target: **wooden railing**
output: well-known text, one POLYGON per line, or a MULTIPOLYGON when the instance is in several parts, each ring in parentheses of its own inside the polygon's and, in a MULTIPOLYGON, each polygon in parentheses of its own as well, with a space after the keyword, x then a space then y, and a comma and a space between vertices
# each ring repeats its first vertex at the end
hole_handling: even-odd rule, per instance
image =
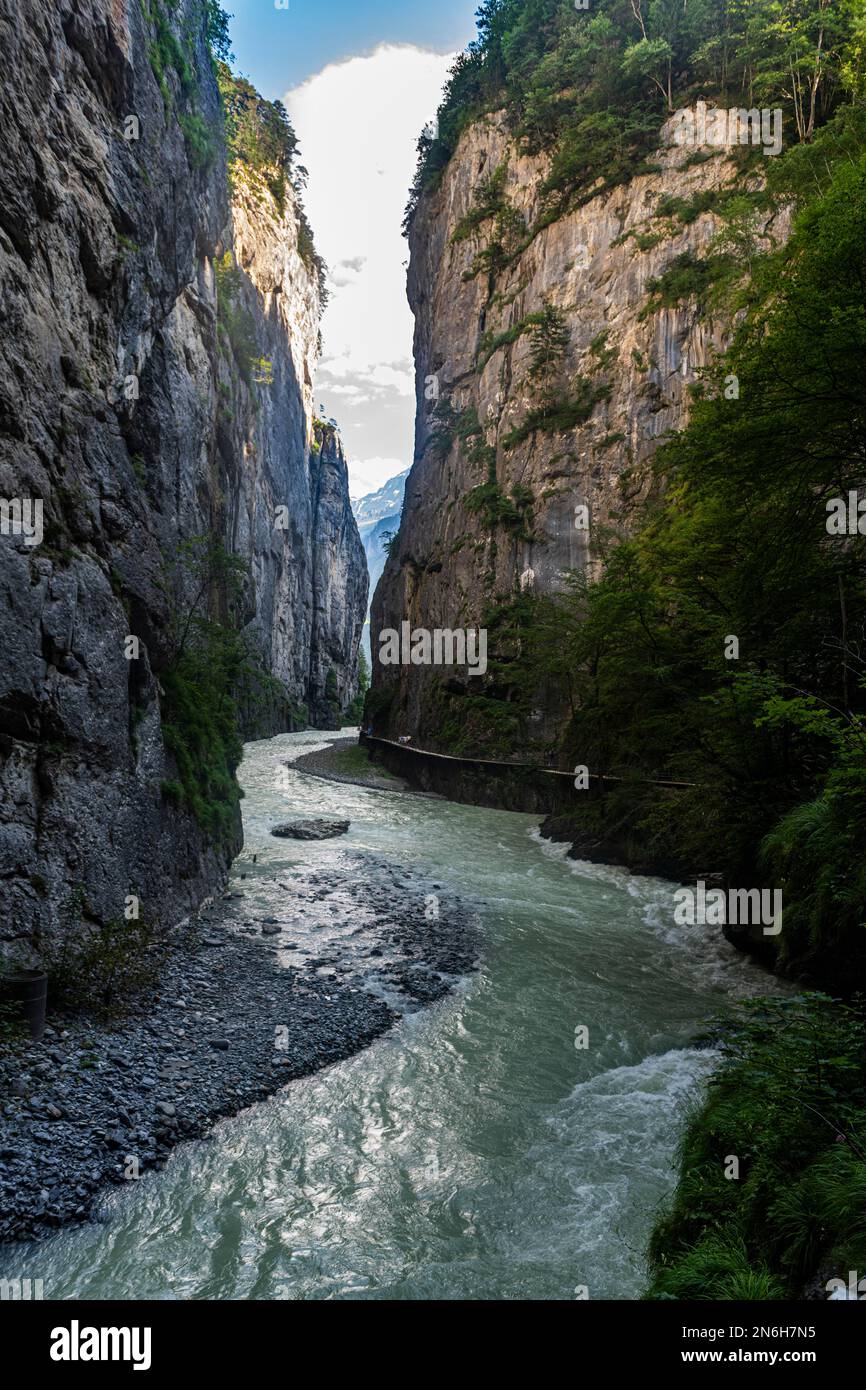
MULTIPOLYGON (((377 737, 361 732, 360 741, 363 746, 379 745, 396 749, 401 752, 413 753, 421 757, 472 767, 486 767, 507 770, 525 770, 541 775, 574 781, 576 772, 542 767, 538 764, 450 755, 419 748, 411 744, 377 737)), ((698 784, 690 782, 649 779, 633 779, 601 774, 588 773, 590 781, 615 784, 630 782, 676 789, 692 788, 698 784)))

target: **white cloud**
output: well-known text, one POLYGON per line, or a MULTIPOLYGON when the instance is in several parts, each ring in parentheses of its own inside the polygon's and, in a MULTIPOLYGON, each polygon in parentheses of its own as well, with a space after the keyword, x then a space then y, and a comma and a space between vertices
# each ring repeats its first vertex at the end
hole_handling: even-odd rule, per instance
POLYGON ((401 395, 414 396, 414 369, 410 366, 400 368, 387 364, 378 364, 370 372, 367 378, 372 385, 382 387, 390 387, 394 389, 401 395))
POLYGON ((413 325, 405 294, 405 266, 409 252, 400 227, 415 167, 417 137, 435 112, 453 55, 441 55, 409 45, 383 45, 370 54, 331 64, 283 98, 301 144, 302 159, 310 174, 305 200, 318 248, 330 267, 331 300, 321 323, 325 352, 315 390, 326 403, 331 391, 353 405, 372 397, 361 427, 350 422, 345 427, 348 456, 398 450, 405 438, 405 460, 369 457, 366 464, 351 465, 353 477, 365 468, 394 463, 392 470, 371 484, 374 488, 407 465, 412 451, 414 378, 411 355, 413 325), (357 389, 361 396, 334 390, 337 384, 357 389))

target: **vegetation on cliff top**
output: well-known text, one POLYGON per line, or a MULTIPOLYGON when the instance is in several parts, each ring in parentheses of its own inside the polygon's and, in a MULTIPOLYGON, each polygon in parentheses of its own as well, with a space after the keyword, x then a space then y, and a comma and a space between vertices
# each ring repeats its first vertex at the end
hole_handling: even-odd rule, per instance
POLYGON ((422 192, 435 187, 470 122, 503 107, 514 137, 522 151, 547 154, 551 163, 543 190, 554 213, 574 199, 624 181, 640 169, 656 146, 659 128, 667 114, 701 96, 725 104, 781 108, 799 140, 808 140, 862 76, 866 27, 862 0, 843 0, 830 6, 823 0, 688 0, 595 0, 587 11, 576 10, 572 0, 484 0, 478 11, 478 37, 454 63, 434 128, 419 139, 419 164, 407 214, 408 227, 422 192))
POLYGON ((139 0, 154 34, 149 51, 151 66, 161 89, 167 112, 175 108, 175 88, 183 103, 176 116, 183 132, 190 162, 195 169, 209 167, 224 141, 231 175, 233 167, 243 167, 252 181, 258 181, 269 192, 281 217, 285 213, 287 188, 291 187, 294 195, 294 214, 298 223, 298 251, 317 280, 322 308, 327 300, 325 263, 315 249, 313 234, 301 200, 308 173, 299 160, 298 139, 282 102, 265 100, 247 79, 232 72, 230 65, 233 60, 228 24, 230 19, 217 0, 201 0, 183 26, 179 17, 179 0, 139 0), (202 32, 219 88, 223 117, 222 131, 208 126, 196 104, 196 91, 200 73, 196 55, 202 32))
POLYGON ((225 134, 231 170, 235 166, 243 167, 252 179, 261 181, 272 197, 281 216, 285 213, 287 189, 291 187, 294 197, 294 214, 298 223, 298 252, 317 281, 322 309, 327 302, 326 265, 315 248, 312 231, 301 199, 307 180, 307 170, 298 160, 299 149, 297 137, 282 102, 265 100, 245 78, 233 74, 225 61, 217 63, 217 77, 224 110, 225 134))

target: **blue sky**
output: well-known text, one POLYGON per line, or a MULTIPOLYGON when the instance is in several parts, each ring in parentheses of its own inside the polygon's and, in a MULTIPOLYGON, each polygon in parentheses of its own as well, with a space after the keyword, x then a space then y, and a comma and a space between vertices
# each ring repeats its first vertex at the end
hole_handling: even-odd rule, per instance
POLYGON ((299 137, 301 158, 310 175, 304 200, 317 245, 329 268, 329 304, 322 321, 323 353, 315 382, 316 406, 338 422, 347 456, 353 497, 373 491, 412 462, 415 402, 412 351, 413 321, 406 301, 405 282, 408 247, 401 233, 402 217, 415 167, 417 136, 435 113, 450 63, 475 34, 475 0, 289 0, 289 9, 278 8, 274 0, 222 0, 229 12, 235 70, 249 78, 265 97, 283 99, 299 137))
POLYGON ((223 0, 224 6, 232 16, 231 27, 237 70, 249 77, 266 97, 274 99, 322 69, 328 63, 370 52, 381 44, 404 43, 446 54, 463 48, 474 35, 475 0, 288 0, 289 9, 277 9, 274 0, 223 0))

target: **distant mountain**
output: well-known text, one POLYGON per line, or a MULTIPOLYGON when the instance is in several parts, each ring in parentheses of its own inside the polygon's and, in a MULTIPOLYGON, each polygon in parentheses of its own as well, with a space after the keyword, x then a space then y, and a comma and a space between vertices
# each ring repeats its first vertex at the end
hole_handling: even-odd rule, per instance
MULTIPOLYGON (((389 480, 378 490, 352 502, 352 508, 367 558, 370 581, 369 597, 371 601, 384 567, 386 556, 385 542, 390 534, 396 533, 400 523, 406 482, 410 469, 404 471, 389 480)), ((361 645, 369 661, 371 657, 370 645, 369 606, 361 645)))
POLYGON ((391 478, 378 490, 352 502, 352 507, 362 538, 365 533, 365 527, 371 526, 383 518, 395 514, 399 517, 402 509, 405 485, 410 469, 391 478))

